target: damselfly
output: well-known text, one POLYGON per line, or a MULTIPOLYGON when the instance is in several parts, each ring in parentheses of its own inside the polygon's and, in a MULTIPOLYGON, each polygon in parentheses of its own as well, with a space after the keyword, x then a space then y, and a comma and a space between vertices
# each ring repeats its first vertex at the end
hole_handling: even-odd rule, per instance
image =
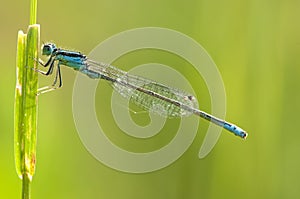
POLYGON ((196 99, 195 97, 181 90, 170 87, 142 77, 130 74, 115 67, 101 62, 92 61, 83 54, 65 49, 57 48, 55 44, 49 43, 42 46, 42 55, 45 55, 49 57, 48 61, 44 63, 43 61, 39 60, 40 64, 45 67, 49 67, 47 72, 36 70, 44 75, 51 75, 55 66, 57 67, 55 78, 52 86, 45 87, 38 91, 40 93, 44 93, 62 86, 62 80, 60 67, 63 65, 67 66, 88 76, 93 79, 104 79, 111 83, 113 88, 121 95, 126 98, 131 102, 144 109, 155 113, 165 117, 178 117, 187 116, 194 114, 199 116, 231 132, 235 135, 245 139, 247 137, 247 133, 242 129, 235 125, 218 118, 198 109, 196 99))

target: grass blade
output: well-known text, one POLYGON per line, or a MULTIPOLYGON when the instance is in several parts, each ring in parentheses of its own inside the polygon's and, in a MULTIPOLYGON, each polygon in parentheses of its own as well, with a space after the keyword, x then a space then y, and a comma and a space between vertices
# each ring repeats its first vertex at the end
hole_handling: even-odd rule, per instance
POLYGON ((23 159, 22 155, 23 155, 22 151, 24 151, 24 143, 22 133, 23 114, 24 115, 22 107, 23 105, 22 90, 24 71, 24 66, 26 65, 25 60, 26 40, 26 36, 28 36, 22 32, 24 31, 19 31, 18 34, 17 55, 16 66, 17 64, 16 70, 16 74, 17 78, 16 82, 15 99, 15 106, 14 111, 15 109, 14 120, 14 142, 15 160, 16 170, 19 177, 22 178, 23 172, 23 168, 24 168, 22 159, 23 159))
POLYGON ((36 155, 37 114, 37 94, 36 96, 38 85, 38 74, 32 69, 37 67, 37 62, 34 60, 38 59, 39 36, 40 32, 40 25, 30 25, 28 29, 28 34, 26 35, 20 30, 18 36, 17 59, 17 78, 15 98, 15 130, 14 134, 15 158, 17 174, 23 181, 23 198, 29 198, 30 184, 35 171, 36 155))

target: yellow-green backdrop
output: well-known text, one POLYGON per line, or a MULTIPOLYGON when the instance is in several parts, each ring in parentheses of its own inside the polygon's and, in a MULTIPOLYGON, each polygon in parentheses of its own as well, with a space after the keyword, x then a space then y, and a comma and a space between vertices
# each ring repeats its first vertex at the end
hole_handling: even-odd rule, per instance
MULTIPOLYGON (((131 0, 127 1, 115 0, 104 0, 66 1, 54 0, 38 2, 38 21, 41 25, 41 41, 54 41, 60 45, 78 49, 86 53, 93 49, 98 43, 119 32, 133 28, 153 26, 173 29, 188 35, 204 46, 216 63, 224 81, 227 97, 227 119, 242 125, 249 133, 249 137, 245 142, 224 132, 212 152, 205 159, 198 159, 198 152, 208 123, 202 121, 197 136, 188 151, 178 160, 167 168, 147 174, 131 174, 119 172, 101 164, 90 155, 81 142, 75 127, 72 114, 72 88, 76 73, 71 70, 63 69, 64 87, 60 90, 39 96, 37 167, 32 186, 32 198, 108 198, 117 199, 154 198, 158 199, 241 198, 299 198, 300 160, 300 135, 298 125, 300 79, 300 11, 300 0, 249 0, 243 1, 235 0, 221 1, 215 0, 159 1, 131 0)), ((0 198, 20 198, 21 184, 15 172, 13 146, 13 115, 15 76, 15 62, 17 31, 21 29, 26 30, 29 20, 29 1, 2 1, 0 12, 1 31, 0 44, 0 163, 0 198)), ((157 61, 163 61, 180 69, 178 57, 166 55, 162 52, 153 51, 144 51, 123 56, 117 63, 131 67, 138 63, 157 61)), ((200 106, 209 112, 210 102, 205 90, 200 106)), ((191 84, 200 91, 196 94, 201 97, 202 89, 206 89, 205 85, 199 85, 197 79, 191 78, 191 84)), ((50 84, 50 78, 40 77, 40 85, 50 84)), ((122 143, 113 132, 111 138, 122 143)), ((188 70, 184 76, 189 77, 188 70)), ((106 94, 112 93, 107 89, 106 94)))

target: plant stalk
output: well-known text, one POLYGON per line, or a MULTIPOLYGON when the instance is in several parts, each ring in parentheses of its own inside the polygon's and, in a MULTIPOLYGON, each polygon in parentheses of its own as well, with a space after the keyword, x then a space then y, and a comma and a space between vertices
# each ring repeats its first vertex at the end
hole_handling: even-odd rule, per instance
POLYGON ((22 199, 30 199, 30 184, 35 171, 36 161, 36 148, 37 126, 37 102, 38 74, 33 69, 37 68, 38 53, 40 36, 40 26, 36 24, 37 4, 37 0, 31 0, 30 9, 30 24, 26 35, 21 31, 18 32, 17 54, 16 66, 16 86, 15 95, 14 138, 15 161, 17 174, 22 179, 22 199))

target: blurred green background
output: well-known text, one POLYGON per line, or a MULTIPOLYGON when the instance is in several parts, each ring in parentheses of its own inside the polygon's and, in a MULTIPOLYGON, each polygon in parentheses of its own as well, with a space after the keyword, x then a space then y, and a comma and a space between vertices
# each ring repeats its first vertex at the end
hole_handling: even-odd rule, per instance
MULTIPOLYGON (((66 1, 53 0, 38 2, 38 21, 41 25, 41 41, 54 41, 60 45, 77 49, 88 54, 98 43, 119 32, 138 27, 156 26, 177 30, 193 38, 207 50, 217 65, 224 81, 227 95, 227 119, 242 126, 250 133, 246 142, 224 132, 212 152, 203 159, 198 159, 198 152, 206 132, 207 122, 201 121, 197 136, 191 146, 180 159, 166 168, 155 172, 144 174, 130 174, 117 171, 107 167, 95 160, 87 151, 81 142, 75 128, 72 113, 72 87, 76 74, 73 70, 63 69, 64 87, 59 91, 48 93, 39 97, 37 167, 32 186, 32 198, 146 198, 169 199, 228 198, 299 198, 300 156, 299 129, 297 125, 300 108, 299 103, 300 53, 300 0, 255 0, 237 1, 196 0, 178 1, 171 0, 159 1, 138 1, 104 0, 66 1)), ((29 0, 27 1, 2 1, 0 16, 1 25, 0 50, 1 61, 0 83, 1 95, 0 112, 0 198, 20 198, 21 182, 15 171, 13 147, 13 118, 15 75, 15 62, 17 31, 21 29, 26 31, 29 20, 29 0)), ((181 68, 187 64, 174 55, 156 51, 139 51, 122 57, 114 63, 125 66, 129 69, 140 63, 159 62, 173 66, 188 78, 194 74, 181 68)), ((210 100, 206 87, 200 77, 194 77, 191 81, 204 110, 210 111, 210 100)), ((124 145, 133 141, 125 141, 117 136, 121 132, 112 132, 111 138, 124 145)), ((40 86, 49 84, 53 79, 40 76, 40 86)), ((175 135, 170 135, 157 142, 166 143, 175 135)), ((143 151, 142 145, 138 145, 132 150, 143 151)), ((108 88, 104 92, 109 96, 112 92, 108 88)))

